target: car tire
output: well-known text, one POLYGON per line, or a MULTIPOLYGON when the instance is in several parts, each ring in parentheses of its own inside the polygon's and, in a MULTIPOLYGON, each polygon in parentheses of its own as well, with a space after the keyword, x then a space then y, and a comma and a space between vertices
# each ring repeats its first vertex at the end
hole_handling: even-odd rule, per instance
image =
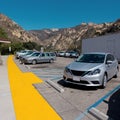
POLYGON ((34 65, 38 62, 35 60, 33 60, 32 63, 34 65))
POLYGON ((107 76, 108 75, 104 74, 101 87, 102 89, 106 88, 107 80, 107 76))
POLYGON ((23 64, 23 61, 20 60, 20 62, 19 60, 20 64, 23 64))
POLYGON ((52 63, 55 61, 52 59, 50 59, 49 62, 52 63))

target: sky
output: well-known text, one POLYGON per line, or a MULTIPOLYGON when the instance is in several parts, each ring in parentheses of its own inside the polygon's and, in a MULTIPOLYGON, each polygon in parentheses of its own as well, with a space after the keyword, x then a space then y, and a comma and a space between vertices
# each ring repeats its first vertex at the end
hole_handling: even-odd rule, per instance
POLYGON ((66 28, 73 27, 82 23, 98 23, 96 24, 107 22, 113 22, 120 18, 120 0, 1 0, 0 5, 0 13, 1 13, 7 16, 14 21, 24 29, 27 30, 37 30, 51 28, 51 29, 56 28, 66 28))

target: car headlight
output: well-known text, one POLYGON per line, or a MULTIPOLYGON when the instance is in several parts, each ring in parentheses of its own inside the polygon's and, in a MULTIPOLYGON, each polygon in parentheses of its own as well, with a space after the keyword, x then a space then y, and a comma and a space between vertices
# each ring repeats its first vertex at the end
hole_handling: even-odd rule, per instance
POLYGON ((70 70, 68 67, 65 67, 65 70, 67 73, 71 71, 70 70))
POLYGON ((95 70, 88 72, 87 75, 95 75, 100 73, 102 71, 99 69, 95 69, 95 70))

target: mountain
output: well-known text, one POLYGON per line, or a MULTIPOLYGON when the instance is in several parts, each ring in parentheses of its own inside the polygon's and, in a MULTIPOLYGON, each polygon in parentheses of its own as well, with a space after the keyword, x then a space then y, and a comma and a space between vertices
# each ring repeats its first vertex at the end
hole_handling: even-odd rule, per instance
POLYGON ((118 19, 118 20, 114 22, 98 24, 92 23, 83 23, 80 25, 70 28, 59 29, 51 30, 53 29, 37 30, 33 30, 29 32, 32 33, 37 36, 38 36, 41 41, 43 41, 44 45, 44 47, 48 49, 59 50, 78 49, 76 50, 80 51, 81 44, 81 40, 84 39, 100 36, 108 34, 111 34, 116 32, 120 32, 120 19, 118 19))
POLYGON ((84 39, 91 38, 108 34, 117 33, 115 32, 120 32, 120 19, 116 20, 115 22, 103 23, 99 24, 91 23, 83 23, 77 26, 72 27, 70 28, 52 29, 34 30, 26 31, 16 23, 12 20, 6 16, 2 14, 0 14, 0 39, 1 37, 1 36, 6 38, 12 41, 27 42, 29 41, 36 42, 41 45, 43 45, 45 49, 50 50, 71 50, 75 49, 79 51, 80 51, 81 45, 81 41, 84 39))
POLYGON ((38 37, 39 39, 39 40, 43 41, 50 38, 52 36, 56 35, 57 31, 59 31, 59 29, 44 29, 42 30, 30 30, 29 32, 38 37))
POLYGON ((37 38, 39 37, 35 36, 29 32, 27 31, 26 31, 16 23, 12 20, 6 16, 2 14, 0 14, 0 30, 2 33, 0 34, 0 38, 2 37, 3 40, 4 38, 9 40, 11 41, 26 42, 30 41, 39 43, 40 45, 41 43, 41 41, 37 38), (5 35, 3 36, 2 34, 4 33, 5 35))

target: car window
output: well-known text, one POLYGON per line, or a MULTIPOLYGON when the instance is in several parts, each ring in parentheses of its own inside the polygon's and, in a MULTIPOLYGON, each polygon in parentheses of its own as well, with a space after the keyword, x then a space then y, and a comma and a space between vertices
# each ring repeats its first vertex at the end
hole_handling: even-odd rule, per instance
POLYGON ((48 53, 46 53, 46 56, 50 56, 50 54, 48 53))
POLYGON ((109 55, 111 56, 111 60, 114 61, 115 59, 113 55, 109 55))
POLYGON ((35 53, 31 55, 34 57, 39 56, 41 54, 39 53, 35 53))
POLYGON ((55 56, 55 54, 54 53, 50 53, 51 56, 55 56))
POLYGON ((45 57, 45 54, 43 53, 42 52, 41 57, 45 57))
POLYGON ((105 58, 105 55, 101 54, 84 54, 82 55, 78 58, 76 62, 80 62, 89 63, 103 63, 105 58))
POLYGON ((115 59, 113 55, 109 54, 108 53, 106 60, 107 61, 114 61, 115 59))

